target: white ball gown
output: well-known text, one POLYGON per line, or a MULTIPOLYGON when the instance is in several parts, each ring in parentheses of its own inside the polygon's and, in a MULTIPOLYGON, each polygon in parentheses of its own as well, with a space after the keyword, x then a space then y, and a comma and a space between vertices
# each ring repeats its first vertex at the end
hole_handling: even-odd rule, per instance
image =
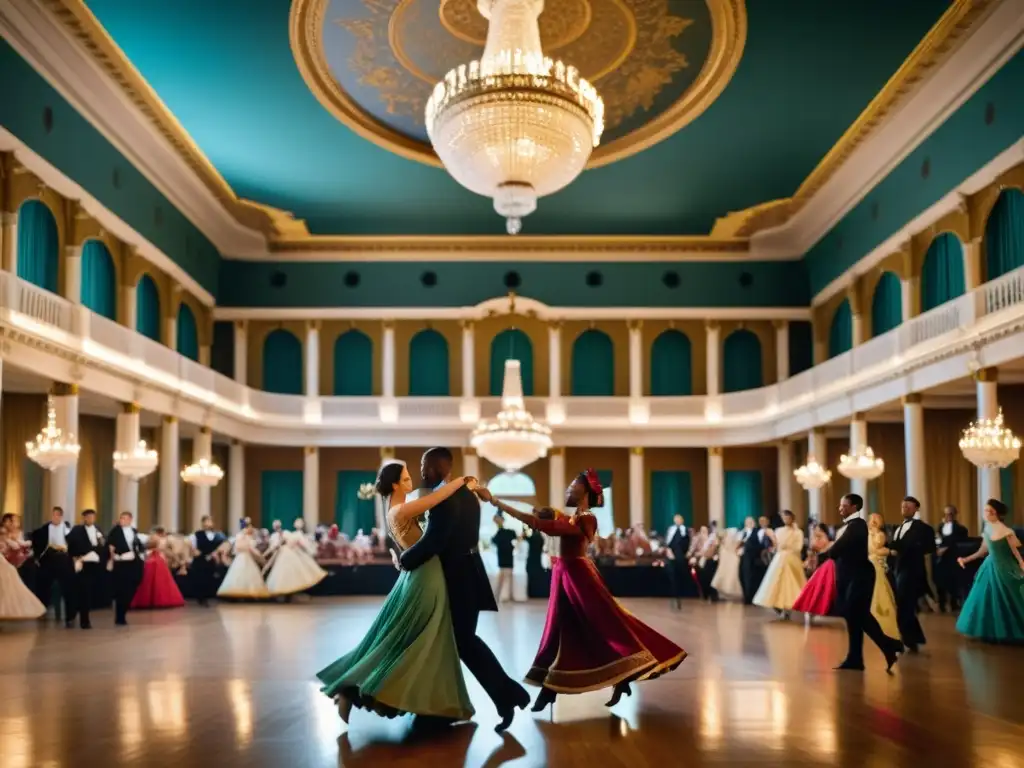
POLYGON ((740 579, 740 557, 737 552, 740 542, 738 530, 730 527, 726 532, 724 539, 719 548, 718 557, 718 567, 710 585, 723 597, 732 598, 742 598, 743 594, 742 585, 740 579))
POLYGON ((785 611, 791 610, 806 582, 801 556, 804 540, 803 531, 795 526, 785 526, 775 530, 776 551, 770 563, 763 580, 753 599, 753 605, 785 611))
POLYGON ((0 539, 0 621, 11 621, 36 619, 46 614, 46 608, 24 584, 17 568, 8 559, 9 557, 17 562, 21 562, 26 554, 25 548, 21 543, 0 539))
POLYGON ((217 592, 218 597, 246 599, 270 598, 270 592, 263 578, 258 554, 255 550, 255 542, 252 536, 243 532, 238 535, 234 543, 234 558, 217 592))
POLYGON ((296 531, 285 531, 282 535, 280 544, 273 552, 266 584, 271 596, 285 596, 303 592, 319 583, 327 576, 327 572, 318 565, 310 552, 311 543, 304 533, 296 531))

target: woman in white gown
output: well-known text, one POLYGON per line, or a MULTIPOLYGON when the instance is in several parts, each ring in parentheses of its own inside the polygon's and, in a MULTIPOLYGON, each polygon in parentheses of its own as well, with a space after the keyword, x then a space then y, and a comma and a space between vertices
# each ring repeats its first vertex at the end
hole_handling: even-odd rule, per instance
POLYGON ((25 542, 13 538, 8 530, 6 522, 0 528, 0 621, 27 620, 36 619, 46 614, 46 608, 25 585, 18 570, 18 566, 27 558, 30 551, 25 542))
POLYGON ((785 525, 771 533, 775 546, 775 552, 764 578, 753 599, 753 605, 774 609, 781 618, 788 618, 794 603, 806 583, 806 578, 801 557, 804 543, 804 532, 795 524, 793 512, 786 510, 781 514, 785 525))
POLYGON ((284 531, 276 548, 270 553, 269 574, 266 580, 266 585, 272 597, 288 596, 306 591, 326 578, 327 572, 318 565, 313 556, 313 544, 305 534, 303 519, 297 519, 294 524, 295 531, 284 531))
POLYGON ((234 543, 234 558, 217 592, 218 597, 246 599, 258 599, 271 597, 261 571, 262 557, 256 548, 255 531, 250 524, 238 534, 234 543))
POLYGON ((726 531, 724 540, 719 548, 718 557, 718 567, 711 582, 711 587, 716 590, 720 597, 733 598, 742 598, 743 594, 740 578, 740 562, 739 549, 741 545, 738 529, 731 528, 726 531))

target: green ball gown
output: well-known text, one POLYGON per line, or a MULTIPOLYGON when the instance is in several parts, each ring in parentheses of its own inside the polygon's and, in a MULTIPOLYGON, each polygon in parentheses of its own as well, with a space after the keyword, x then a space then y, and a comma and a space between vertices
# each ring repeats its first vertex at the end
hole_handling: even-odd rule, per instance
POLYGON ((1024 576, 1011 548, 1008 537, 993 541, 986 531, 985 538, 988 549, 988 554, 977 573, 972 587, 964 604, 956 624, 957 630, 963 635, 984 641, 1006 643, 1024 643, 1024 576))

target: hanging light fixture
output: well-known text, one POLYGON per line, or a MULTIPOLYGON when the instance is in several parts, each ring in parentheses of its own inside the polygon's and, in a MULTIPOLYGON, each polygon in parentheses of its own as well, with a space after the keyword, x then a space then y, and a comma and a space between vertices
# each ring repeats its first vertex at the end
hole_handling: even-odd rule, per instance
POLYGON ((131 452, 114 451, 113 456, 113 467, 118 473, 135 481, 142 479, 152 473, 158 465, 158 452, 148 448, 146 441, 140 440, 131 452))
POLYGON ((208 459, 203 458, 196 462, 185 467, 180 474, 183 481, 189 484, 202 487, 212 487, 217 485, 224 476, 224 472, 219 466, 208 459))
POLYGON ((818 462, 814 457, 809 455, 805 464, 800 467, 793 473, 796 480, 806 491, 818 489, 830 482, 832 473, 818 462))
POLYGON ((526 410, 523 396, 520 360, 510 360, 505 361, 501 410, 494 419, 482 420, 471 435, 470 443, 479 455, 507 472, 514 472, 546 455, 553 445, 550 428, 542 422, 537 420, 526 410))
POLYGON ((55 470, 77 464, 81 448, 73 433, 64 434, 56 424, 56 411, 53 396, 49 395, 47 401, 47 420, 46 427, 37 436, 34 441, 26 443, 26 452, 29 458, 47 470, 55 470))
POLYGON ((849 455, 845 454, 841 455, 838 471, 844 476, 850 479, 869 481, 875 479, 884 473, 884 461, 880 458, 875 456, 870 446, 865 446, 858 449, 849 455))
POLYGON ((507 232, 513 235, 521 231, 521 218, 535 211, 538 198, 555 193, 572 182, 582 172, 594 147, 598 146, 604 127, 604 104, 593 85, 581 77, 576 68, 544 56, 540 40, 538 18, 544 7, 544 0, 477 0, 478 11, 489 23, 482 59, 453 68, 436 86, 425 107, 425 125, 435 152, 454 179, 472 192, 493 199, 495 211, 506 219, 507 232))
POLYGON ((1022 443, 1005 424, 1001 408, 995 419, 979 419, 971 424, 965 429, 959 442, 960 449, 964 458, 981 469, 1004 469, 1019 458, 1022 443))

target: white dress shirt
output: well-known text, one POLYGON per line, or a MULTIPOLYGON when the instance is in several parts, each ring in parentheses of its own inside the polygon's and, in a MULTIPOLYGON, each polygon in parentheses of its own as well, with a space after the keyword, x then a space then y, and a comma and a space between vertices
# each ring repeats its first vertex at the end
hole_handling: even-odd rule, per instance
POLYGON ((950 536, 953 532, 954 526, 953 522, 944 522, 941 530, 943 536, 950 536))
POLYGON ((894 534, 894 540, 900 540, 905 535, 913 523, 913 518, 905 522, 898 528, 894 534))
POLYGON ((51 523, 48 527, 48 540, 49 546, 53 547, 66 548, 66 533, 65 524, 61 523, 57 525, 51 523))
MULTIPOLYGON (((98 546, 98 533, 96 527, 93 525, 86 525, 84 527, 92 547, 98 546)), ((95 551, 91 551, 80 558, 82 562, 99 563, 100 559, 99 555, 95 551)))

